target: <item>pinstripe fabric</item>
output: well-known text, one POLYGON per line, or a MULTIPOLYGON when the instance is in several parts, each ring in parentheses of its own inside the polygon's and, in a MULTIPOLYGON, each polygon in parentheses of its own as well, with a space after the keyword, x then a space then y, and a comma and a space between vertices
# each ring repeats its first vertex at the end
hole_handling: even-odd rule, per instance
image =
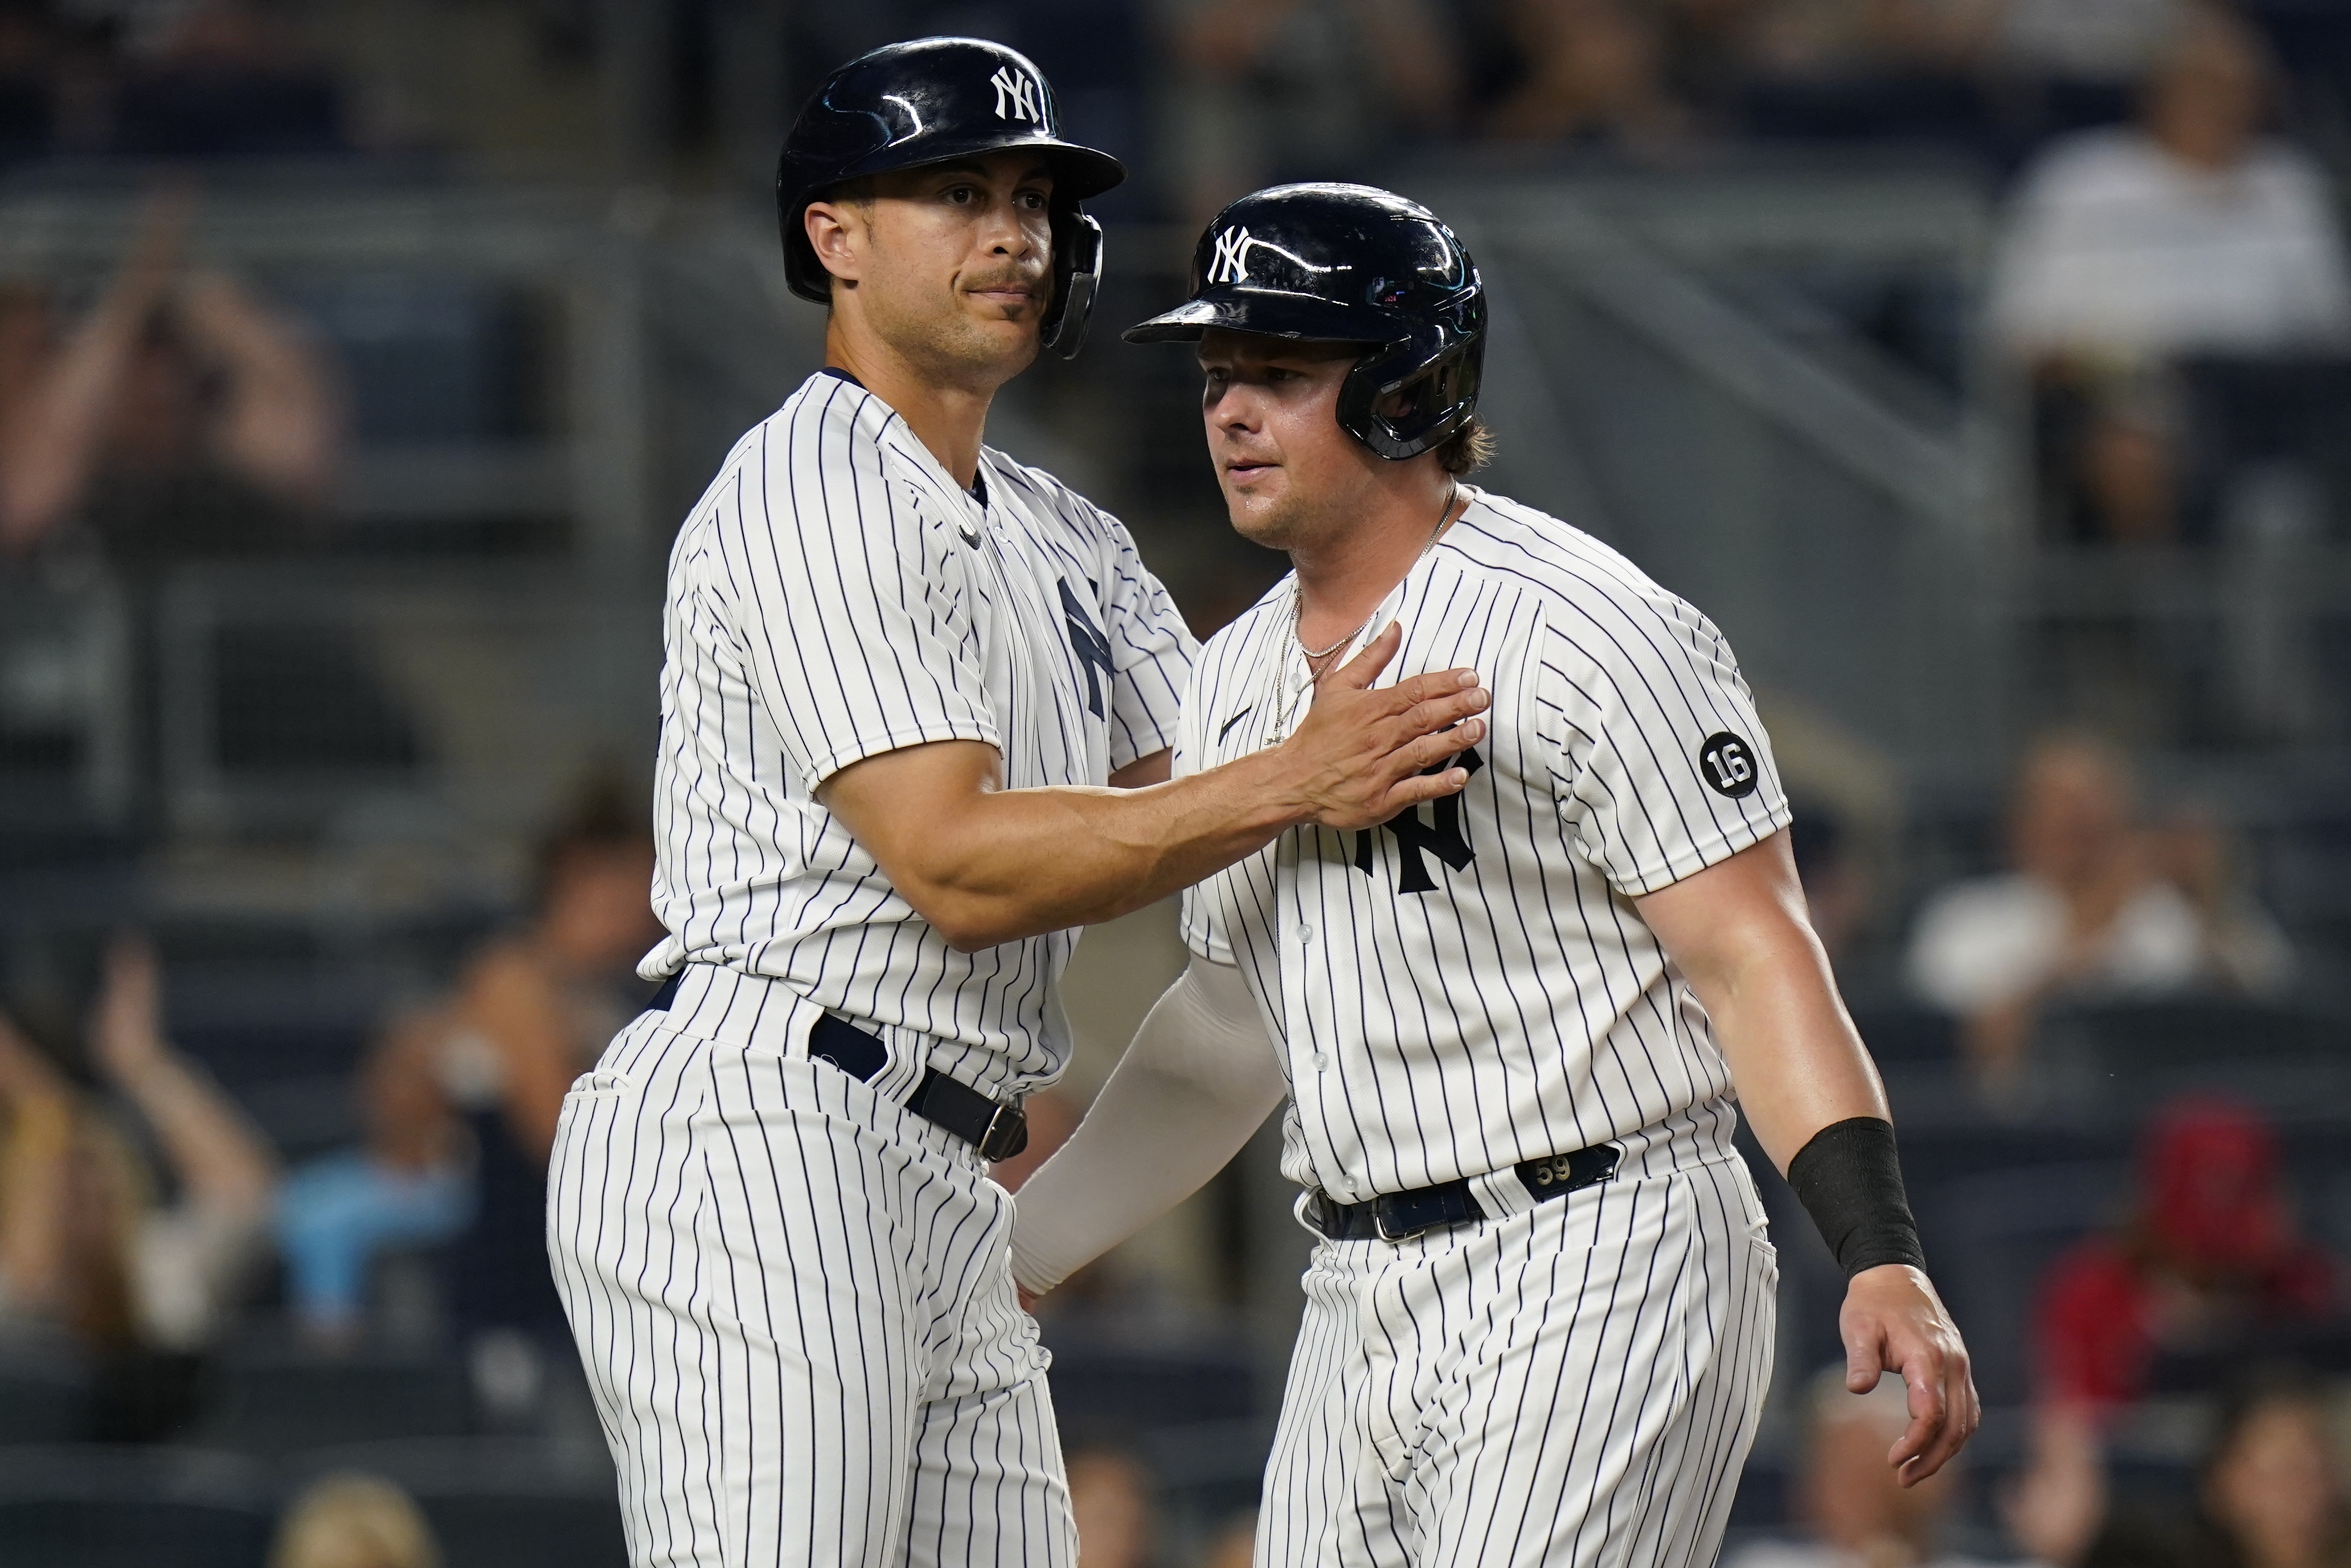
MULTIPOLYGON (((1283 1049, 1291 1087, 1284 1167, 1291 1178, 1346 1201, 1507 1169, 1520 1161, 1615 1141, 1633 1176, 1725 1156, 1735 1127, 1728 1072, 1703 1012, 1628 901, 1757 843, 1790 821, 1767 743, 1730 650, 1710 622, 1604 545, 1535 510, 1472 490, 1467 511, 1413 569, 1369 630, 1399 620, 1405 639, 1384 680, 1462 664, 1479 670, 1495 696, 1464 794, 1367 834, 1299 829, 1187 893, 1184 925, 1196 952, 1240 966, 1283 1049), (1703 781, 1699 751, 1723 732, 1747 741, 1756 776, 1744 793, 1725 793, 1703 781)), ((1176 760, 1179 773, 1212 766, 1281 738, 1306 668, 1288 628, 1286 580, 1204 649, 1185 706, 1176 760)))
POLYGON ((681 530, 669 562, 653 904, 670 934, 640 973, 682 977, 671 1009, 631 1024, 567 1100, 549 1176, 549 1252, 620 1470, 632 1561, 638 1564, 1071 1564, 1074 1544, 1040 1349, 1009 1284, 1010 1203, 967 1145, 901 1107, 928 1067, 1003 1100, 1051 1082, 1067 1061, 1069 1031, 1054 990, 1075 932, 957 954, 916 914, 813 791, 857 759, 922 742, 969 738, 998 748, 1008 786, 1089 785, 1169 745, 1195 644, 1122 527, 1045 475, 984 450, 974 493, 960 488, 884 403, 841 375, 818 374, 737 444, 681 530), (825 1010, 863 1025, 885 1042, 888 1064, 867 1084, 807 1059, 808 1028, 825 1010))
POLYGON ((1267 1480, 1255 1556, 1259 1568, 1705 1568, 1714 1561, 1770 1377, 1777 1269, 1746 1168, 1733 1157, 1635 1181, 1620 1178, 1515 1215, 1444 1230, 1397 1245, 1377 1240, 1318 1244, 1305 1280, 1307 1301, 1267 1480))
POLYGON ((632 1565, 890 1564, 1071 1568, 1076 1549, 1040 1345, 1012 1290, 1006 1250, 1013 1207, 969 1146, 830 1066, 765 1042, 804 1038, 817 1012, 782 986, 696 966, 673 1013, 642 1015, 566 1097, 550 1175, 549 1250, 615 1458, 632 1565))
POLYGON ((985 502, 962 490, 883 401, 835 374, 818 374, 738 443, 680 531, 671 555, 656 786, 654 907, 671 934, 640 967, 648 979, 701 962, 782 979, 816 1004, 873 1027, 898 1057, 915 1056, 998 1098, 1049 1083, 1065 1064, 1070 1040, 1053 989, 1077 934, 1055 933, 967 954, 953 951, 893 888, 869 855, 812 796, 821 780, 863 757, 931 740, 977 739, 1002 751, 1008 788, 1103 783, 1114 769, 1170 746, 1195 643, 1122 526, 1050 476, 987 449, 979 465, 985 502))

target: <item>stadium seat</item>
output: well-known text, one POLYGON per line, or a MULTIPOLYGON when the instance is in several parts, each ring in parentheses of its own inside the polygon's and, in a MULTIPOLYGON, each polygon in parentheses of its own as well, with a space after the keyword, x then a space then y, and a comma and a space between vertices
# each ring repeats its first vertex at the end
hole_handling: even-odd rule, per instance
POLYGON ((91 1437, 95 1412, 93 1385, 88 1368, 66 1347, 45 1343, 11 1345, 0 1350, 0 1446, 74 1442, 91 1437))
POLYGON ((455 1360, 366 1353, 330 1358, 287 1347, 239 1351, 227 1357, 219 1372, 212 1416, 200 1426, 200 1441, 215 1448, 264 1457, 294 1455, 326 1446, 416 1437, 458 1437, 472 1431, 474 1411, 464 1365, 455 1360))
POLYGON ((1243 1354, 1161 1350, 1140 1344, 1092 1343, 1064 1334, 1050 1339, 1054 1359, 1050 1376, 1058 1421, 1071 1444, 1092 1440, 1126 1440, 1162 1428, 1207 1422, 1243 1421, 1257 1414, 1255 1368, 1243 1354))
POLYGON ((2084 1124, 2135 1122, 2160 1103, 2185 1092, 2221 1091, 2289 1120, 2351 1104, 2351 1026, 2318 1015, 2249 1001, 2215 998, 2111 1004, 2055 1012, 2043 1024, 2035 1047, 2049 1112, 2084 1124))
POLYGON ((0 1562, 16 1568, 253 1568, 263 1561, 272 1528, 275 1491, 266 1469, 237 1456, 185 1449, 62 1445, 0 1449, 0 1562))
POLYGON ((434 1527, 444 1568, 620 1568, 626 1559, 618 1500, 610 1463, 601 1447, 563 1447, 534 1439, 474 1437, 460 1439, 422 1439, 317 1450, 302 1458, 295 1479, 351 1470, 378 1476, 401 1487, 417 1501, 434 1527))

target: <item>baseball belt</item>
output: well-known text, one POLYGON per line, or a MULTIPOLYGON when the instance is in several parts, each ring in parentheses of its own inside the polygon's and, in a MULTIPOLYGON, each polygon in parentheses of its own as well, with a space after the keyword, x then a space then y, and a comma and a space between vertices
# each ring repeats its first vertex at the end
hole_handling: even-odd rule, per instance
MULTIPOLYGON (((985 1160, 999 1161, 1021 1153, 1029 1144, 1025 1110, 1020 1103, 998 1102, 935 1068, 926 1068, 921 1082, 904 1102, 904 1107, 975 1146, 985 1160)), ((825 1061, 862 1082, 871 1082, 888 1062, 888 1049, 878 1036, 831 1013, 824 1013, 810 1027, 808 1050, 810 1060, 825 1061)), ((674 976, 647 1005, 647 1010, 666 1011, 677 994, 679 977, 674 976)))
MULTIPOLYGON (((1340 1241, 1376 1239, 1401 1243, 1433 1229, 1489 1218, 1465 1177, 1350 1204, 1338 1203, 1318 1190, 1303 1209, 1306 1221, 1328 1240, 1340 1241)), ((1520 1162, 1512 1170, 1534 1203, 1541 1203, 1612 1178, 1617 1168, 1622 1151, 1614 1145, 1601 1145, 1571 1153, 1520 1162)))

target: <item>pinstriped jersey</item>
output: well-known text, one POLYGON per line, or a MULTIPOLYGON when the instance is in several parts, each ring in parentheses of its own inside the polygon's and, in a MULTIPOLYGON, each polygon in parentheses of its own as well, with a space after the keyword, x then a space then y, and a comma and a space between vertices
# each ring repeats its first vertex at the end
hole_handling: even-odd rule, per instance
POLYGON ((1045 474, 984 449, 974 491, 962 489, 886 403, 839 371, 817 374, 737 444, 678 535, 668 565, 653 905, 670 934, 640 966, 648 979, 703 962, 779 979, 817 1005, 876 1029, 902 1061, 914 1056, 988 1092, 1024 1092, 1053 1079, 1067 1061, 1069 1034, 1055 991, 1077 933, 1056 933, 967 954, 954 951, 901 895, 853 837, 814 797, 823 780, 859 759, 916 744, 962 738, 998 748, 1008 788, 1103 784, 1114 769, 1170 746, 1196 644, 1123 526, 1045 474))
MULTIPOLYGON (((1471 773, 1460 796, 1414 809, 1366 832, 1298 828, 1186 894, 1184 929, 1195 952, 1240 966, 1283 1052, 1290 1086, 1284 1170, 1344 1202, 1509 1168, 1520 1161, 1615 1141, 1632 1171, 1653 1147, 1669 1160, 1727 1149, 1734 1124, 1728 1071, 1701 1009, 1631 902, 1765 839, 1791 821, 1766 739, 1729 648, 1711 622, 1609 549, 1555 518, 1466 486, 1468 510, 1416 564, 1363 634, 1400 621, 1405 637, 1383 682, 1455 666, 1475 667, 1492 694, 1487 737, 1456 760, 1471 773)), ((1283 738, 1308 706, 1308 672, 1294 633, 1288 578, 1205 648, 1186 698, 1176 760, 1178 773, 1211 767, 1283 738)))

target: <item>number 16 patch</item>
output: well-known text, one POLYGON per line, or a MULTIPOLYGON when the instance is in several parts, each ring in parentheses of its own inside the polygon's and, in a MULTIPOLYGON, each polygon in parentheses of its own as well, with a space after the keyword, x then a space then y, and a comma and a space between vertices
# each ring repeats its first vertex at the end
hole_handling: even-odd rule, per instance
POLYGON ((1719 732, 1705 738, 1698 751, 1698 768, 1708 786, 1724 796, 1735 799, 1750 796, 1759 785, 1759 771, 1750 745, 1742 737, 1731 732, 1719 732))

